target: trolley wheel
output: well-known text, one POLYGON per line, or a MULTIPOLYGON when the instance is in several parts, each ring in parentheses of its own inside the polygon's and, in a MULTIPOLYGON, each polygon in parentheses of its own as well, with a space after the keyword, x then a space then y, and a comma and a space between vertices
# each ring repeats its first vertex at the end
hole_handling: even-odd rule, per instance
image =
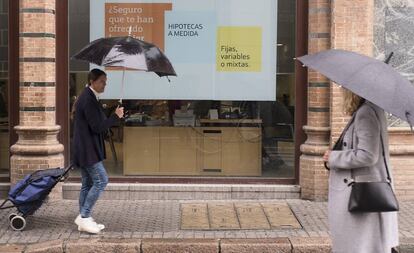
POLYGON ((12 218, 10 222, 10 226, 11 226, 13 230, 20 231, 24 229, 26 225, 26 222, 24 218, 18 215, 16 215, 16 216, 12 218))
POLYGON ((9 213, 8 219, 10 223, 12 219, 16 216, 18 215, 16 213, 12 213, 10 215, 9 213))

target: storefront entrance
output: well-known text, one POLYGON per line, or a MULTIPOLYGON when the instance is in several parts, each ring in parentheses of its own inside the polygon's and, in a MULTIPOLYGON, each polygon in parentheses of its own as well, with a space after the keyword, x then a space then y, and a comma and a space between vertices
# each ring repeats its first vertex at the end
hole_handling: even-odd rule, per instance
MULTIPOLYGON (((299 144, 305 139, 302 129, 306 115, 306 86, 303 80, 304 73, 297 70, 293 58, 304 50, 303 43, 298 43, 297 38, 306 28, 297 13, 296 1, 268 1, 255 9, 249 8, 250 1, 228 3, 225 9, 214 1, 203 7, 206 15, 200 15, 199 22, 207 33, 198 32, 207 42, 197 50, 202 52, 206 47, 213 50, 213 54, 206 54, 194 57, 191 50, 192 43, 180 40, 172 41, 166 38, 160 43, 154 34, 144 35, 152 42, 156 41, 173 63, 179 75, 169 83, 166 79, 160 79, 152 73, 128 71, 123 103, 130 116, 113 129, 106 139, 107 158, 105 165, 113 182, 264 182, 296 184, 298 179, 299 144), (247 54, 253 55, 256 51, 262 52, 260 64, 248 71, 237 69, 219 68, 216 63, 221 63, 217 57, 227 42, 231 42, 247 54), (225 36, 231 33, 234 39, 238 29, 228 30, 232 21, 234 28, 245 27, 241 34, 242 41, 247 39, 245 33, 260 31, 260 35, 251 42, 257 48, 250 49, 238 44, 231 38, 226 41, 225 36), (183 70, 190 65, 205 65, 210 60, 209 70, 216 77, 204 81, 206 69, 202 67, 191 75, 183 70), (252 16, 247 20, 231 20, 228 13, 248 12, 252 16), (262 80, 248 75, 252 73, 264 73, 262 80), (271 6, 275 9, 266 11, 266 15, 257 15, 271 6), (174 48, 183 48, 180 56, 174 48), (182 87, 177 92, 172 87, 182 87), (210 91, 201 88, 211 87, 210 91), (248 30, 252 27, 261 28, 248 30)), ((91 41, 99 37, 110 36, 107 32, 122 25, 120 18, 130 15, 133 10, 146 12, 141 18, 154 12, 154 6, 146 5, 145 1, 116 1, 115 6, 105 6, 102 1, 57 1, 56 6, 56 33, 57 107, 57 124, 61 125, 60 141, 65 147, 65 162, 70 162, 71 138, 72 133, 70 114, 72 105, 87 83, 87 73, 93 67, 87 63, 71 60, 70 57, 91 41), (102 2, 102 7, 95 8, 98 2, 102 2), (114 25, 110 26, 110 17, 114 25)), ((120 72, 107 70, 110 88, 100 101, 109 115, 117 104, 121 81, 120 72)), ((176 18, 171 23, 184 23, 193 13, 201 10, 186 10, 180 1, 171 1, 172 10, 164 10, 166 18, 176 18)), ((142 27, 148 31, 155 31, 148 22, 142 27)), ((118 31, 112 36, 125 36, 128 32, 118 31)), ((135 24, 145 23, 143 19, 136 19, 135 24)), ((75 172, 71 180, 80 181, 75 172)))

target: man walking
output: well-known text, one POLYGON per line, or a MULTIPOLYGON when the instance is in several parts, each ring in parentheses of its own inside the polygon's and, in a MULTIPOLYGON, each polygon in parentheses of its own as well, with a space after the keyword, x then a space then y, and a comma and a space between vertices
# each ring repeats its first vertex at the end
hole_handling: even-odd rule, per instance
POLYGON ((91 216, 92 209, 101 194, 104 190, 108 182, 108 177, 102 162, 106 157, 105 153, 104 134, 108 131, 110 127, 116 124, 118 120, 124 116, 124 111, 123 107, 118 107, 113 115, 107 118, 99 101, 99 95, 104 92, 107 79, 105 71, 97 69, 92 69, 88 75, 88 84, 83 91, 74 104, 74 117, 73 154, 73 164, 80 169, 82 177, 82 183, 79 200, 79 209, 80 213, 74 222, 78 226, 78 230, 96 234, 106 227, 101 224, 97 224, 91 216))

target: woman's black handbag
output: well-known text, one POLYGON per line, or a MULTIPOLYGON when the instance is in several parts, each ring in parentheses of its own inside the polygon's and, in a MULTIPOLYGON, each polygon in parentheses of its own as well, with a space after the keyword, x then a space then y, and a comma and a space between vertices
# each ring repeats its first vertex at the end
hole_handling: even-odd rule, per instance
POLYGON ((397 200, 392 189, 390 182, 352 182, 352 189, 348 205, 348 210, 351 212, 387 212, 398 211, 399 209, 398 201, 397 200))
MULTIPOLYGON (((391 185, 391 179, 388 168, 387 163, 385 156, 384 145, 382 135, 382 131, 380 128, 380 136, 382 147, 382 154, 384 161, 387 173, 387 181, 383 182, 352 182, 348 185, 352 185, 351 195, 349 200, 348 207, 349 212, 390 212, 399 210, 399 205, 391 185)), ((376 113, 374 109, 375 115, 376 113)), ((377 117, 379 119, 378 114, 377 117)))

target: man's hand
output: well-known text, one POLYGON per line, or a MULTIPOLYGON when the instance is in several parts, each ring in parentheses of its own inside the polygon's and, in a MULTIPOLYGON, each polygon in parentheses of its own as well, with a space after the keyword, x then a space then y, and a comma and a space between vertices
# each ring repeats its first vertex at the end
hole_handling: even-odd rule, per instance
POLYGON ((327 150, 324 155, 323 158, 324 161, 327 162, 328 162, 331 151, 332 150, 327 150))
POLYGON ((115 113, 119 118, 123 118, 124 116, 124 107, 121 107, 118 105, 115 111, 115 113))

